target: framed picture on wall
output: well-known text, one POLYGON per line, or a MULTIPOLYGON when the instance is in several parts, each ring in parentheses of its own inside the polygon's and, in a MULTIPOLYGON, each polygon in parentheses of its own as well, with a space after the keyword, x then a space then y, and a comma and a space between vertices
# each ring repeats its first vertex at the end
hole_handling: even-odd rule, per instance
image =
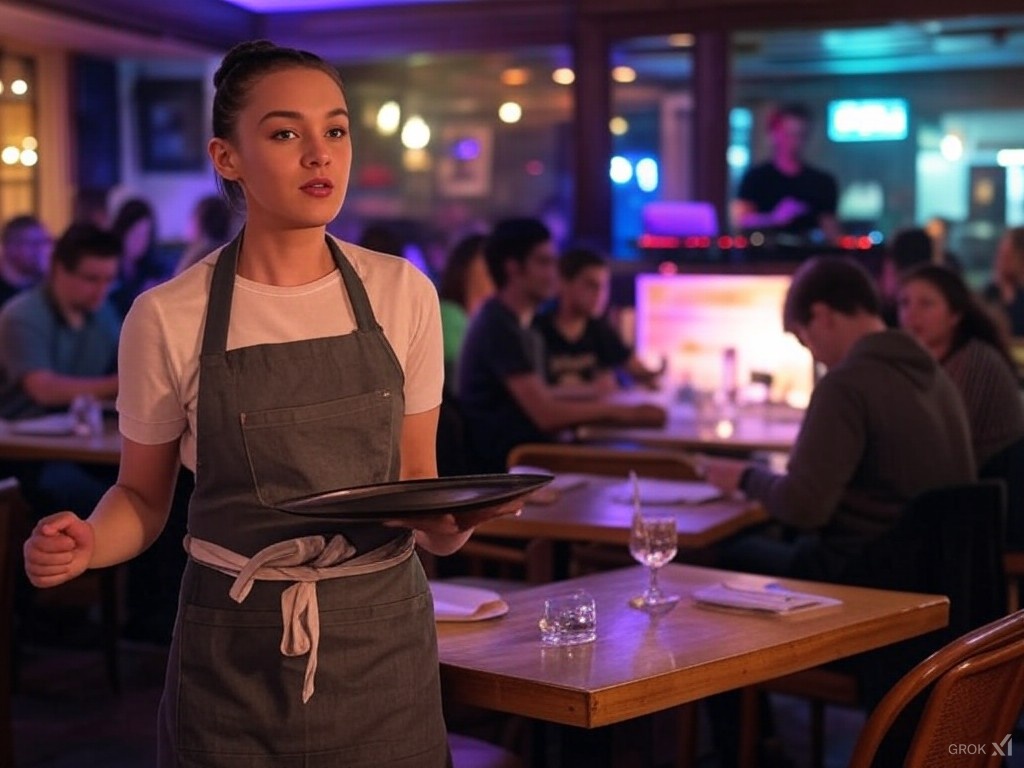
POLYGON ((201 80, 156 80, 142 79, 137 82, 135 92, 139 162, 142 171, 167 172, 194 172, 203 168, 206 155, 206 146, 204 126, 203 87, 201 80))
POLYGON ((436 166, 439 193, 445 197, 483 197, 491 192, 491 173, 493 134, 491 127, 484 124, 446 125, 442 130, 441 142, 444 150, 436 166))

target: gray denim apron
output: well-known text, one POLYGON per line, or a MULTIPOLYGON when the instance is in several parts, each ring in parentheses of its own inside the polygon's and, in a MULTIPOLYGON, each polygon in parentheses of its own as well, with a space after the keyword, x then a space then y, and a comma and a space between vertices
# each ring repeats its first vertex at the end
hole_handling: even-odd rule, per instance
MULTIPOLYGON (((159 718, 159 768, 328 768, 374 766, 437 768, 450 761, 441 707, 432 601, 418 557, 378 572, 316 582, 320 632, 314 694, 303 702, 307 657, 282 655, 282 594, 290 585, 285 581, 256 581, 241 604, 229 596, 233 578, 190 558, 185 571, 159 718)), ((188 512, 189 535, 247 558, 271 545, 298 537, 343 535, 359 554, 372 553, 410 533, 373 524, 344 526, 290 515, 273 508, 279 502, 321 491, 398 479, 399 448, 404 408, 404 374, 376 319, 359 276, 331 239, 327 241, 342 276, 358 327, 348 335, 225 350, 240 236, 220 253, 213 275, 202 346, 198 390, 196 486, 188 512)))

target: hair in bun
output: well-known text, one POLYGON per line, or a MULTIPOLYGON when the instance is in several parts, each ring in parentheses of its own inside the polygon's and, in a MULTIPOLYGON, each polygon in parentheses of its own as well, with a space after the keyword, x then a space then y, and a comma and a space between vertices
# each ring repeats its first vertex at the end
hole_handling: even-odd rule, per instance
MULTIPOLYGON (((342 80, 337 70, 317 55, 307 51, 279 46, 268 40, 260 39, 238 43, 225 54, 213 78, 215 89, 212 114, 212 133, 214 137, 230 139, 233 135, 239 115, 245 105, 252 85, 268 74, 292 68, 303 68, 321 71, 333 79, 344 92, 342 80)), ((241 190, 236 182, 221 180, 224 192, 231 203, 238 204, 243 200, 241 190)))

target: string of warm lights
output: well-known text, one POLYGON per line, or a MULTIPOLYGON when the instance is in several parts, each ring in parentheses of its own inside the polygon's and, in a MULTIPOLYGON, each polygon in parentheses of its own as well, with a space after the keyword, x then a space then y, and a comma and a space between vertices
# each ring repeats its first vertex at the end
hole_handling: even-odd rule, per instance
MULTIPOLYGON (((17 102, 29 99, 30 87, 27 76, 16 70, 25 67, 24 63, 0 50, 0 109, 4 102, 17 102), (14 75, 7 76, 13 69, 14 75)), ((5 143, 0 150, 0 163, 10 166, 19 164, 26 167, 35 166, 39 160, 37 139, 31 135, 25 135, 11 143, 5 143)), ((2 138, 8 142, 10 141, 9 135, 2 138)))
MULTIPOLYGON (((396 101, 390 100, 382 103, 377 112, 375 123, 377 132, 383 136, 391 136, 398 133, 403 146, 406 150, 419 151, 424 150, 430 142, 431 128, 422 115, 412 114, 402 123, 402 106, 396 101)), ((496 113, 500 121, 507 124, 516 124, 523 118, 523 107, 517 100, 507 100, 500 104, 496 113)), ((512 67, 504 70, 500 78, 503 84, 510 87, 522 86, 528 83, 531 77, 529 70, 521 67, 512 67)), ((611 80, 623 84, 635 82, 637 75, 633 68, 626 66, 616 66, 610 71, 611 80)), ((575 81, 575 73, 570 67, 558 67, 551 72, 552 81, 560 85, 569 86, 575 81)), ((623 117, 614 117, 608 128, 613 134, 621 136, 630 130, 628 122, 623 117)))

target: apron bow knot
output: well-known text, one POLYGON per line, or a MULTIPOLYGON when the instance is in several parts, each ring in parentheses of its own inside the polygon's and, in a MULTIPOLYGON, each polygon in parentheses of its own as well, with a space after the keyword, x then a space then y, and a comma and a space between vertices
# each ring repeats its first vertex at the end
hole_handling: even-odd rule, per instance
POLYGON ((294 582, 281 593, 281 603, 283 627, 280 649, 284 656, 308 655, 303 688, 303 703, 308 702, 314 691, 314 681, 317 665, 320 629, 316 582, 325 579, 370 573, 393 567, 410 557, 413 551, 412 536, 396 539, 358 557, 355 548, 343 535, 335 535, 328 541, 322 536, 309 536, 290 539, 272 544, 248 558, 211 542, 186 536, 184 544, 191 557, 198 562, 235 578, 229 591, 229 596, 239 604, 245 600, 257 580, 287 581, 294 582))

